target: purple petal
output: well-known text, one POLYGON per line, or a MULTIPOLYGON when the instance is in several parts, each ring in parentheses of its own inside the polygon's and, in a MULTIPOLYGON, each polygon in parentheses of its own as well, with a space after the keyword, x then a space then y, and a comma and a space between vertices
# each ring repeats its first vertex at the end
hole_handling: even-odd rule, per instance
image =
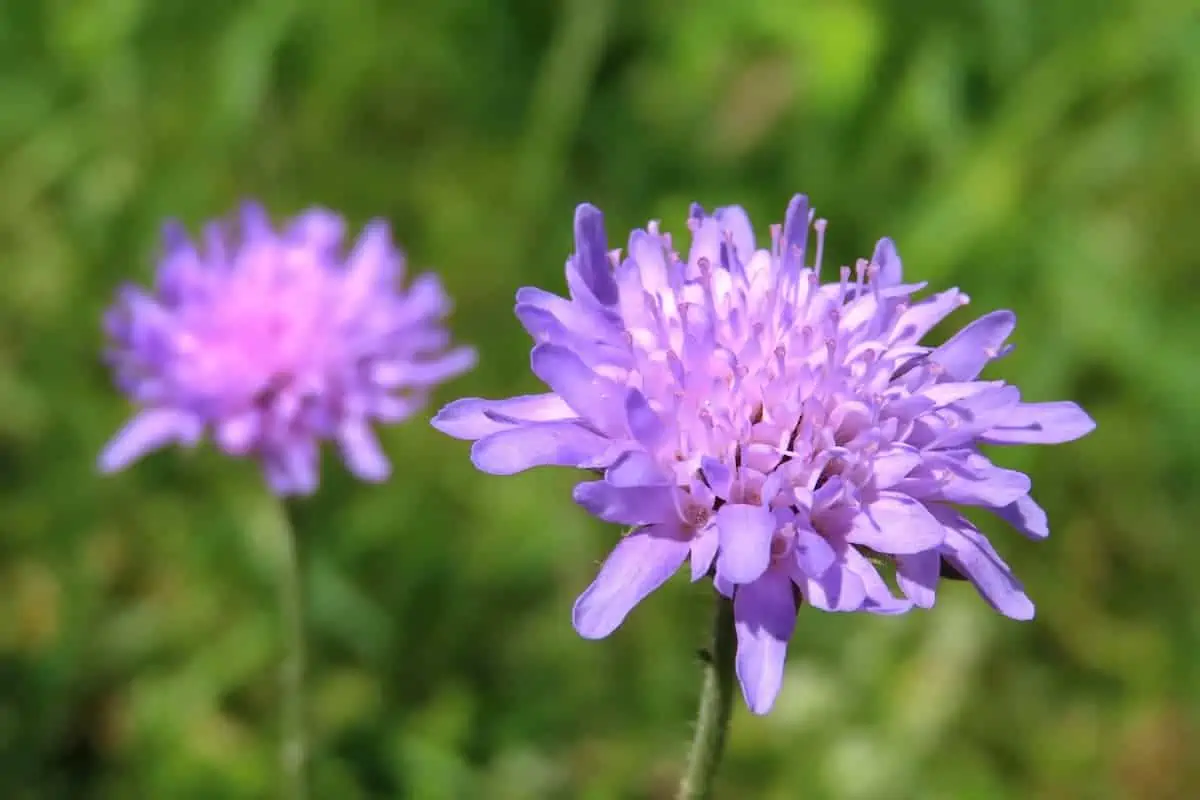
POLYGON ((574 283, 573 277, 577 276, 589 293, 602 305, 611 306, 617 302, 617 287, 609 267, 607 243, 602 212, 593 205, 585 203, 577 206, 574 223, 576 254, 571 260, 568 272, 568 283, 574 283))
POLYGON ((932 511, 944 522, 947 532, 946 539, 940 550, 943 556, 975 585, 981 596, 1000 613, 1017 620, 1032 620, 1035 611, 1034 606, 1007 564, 1001 559, 981 532, 954 510, 947 507, 933 507, 932 511))
POLYGON ((921 552, 938 546, 943 540, 944 532, 941 524, 929 512, 922 503, 909 496, 894 492, 881 492, 878 499, 864 507, 854 519, 847 540, 885 554, 908 554, 921 552))
POLYGON ((299 213, 288 226, 285 232, 285 237, 317 250, 328 250, 337 246, 343 238, 346 226, 344 220, 338 215, 327 209, 319 208, 312 208, 299 213))
POLYGON ((881 288, 886 288, 900 283, 902 279, 902 263, 893 241, 886 237, 879 240, 876 246, 871 262, 880 268, 875 280, 876 284, 881 288))
POLYGON ((395 279, 401 260, 392 243, 388 224, 379 220, 367 223, 345 262, 345 277, 335 313, 338 320, 349 320, 359 313, 365 304, 369 302, 375 293, 386 288, 388 282, 395 279))
POLYGON ((376 365, 371 371, 372 380, 384 388, 393 389, 403 387, 422 387, 440 383, 463 374, 476 366, 477 355, 474 349, 469 347, 458 347, 444 353, 435 358, 424 360, 408 359, 396 362, 376 365))
POLYGON ((341 424, 338 437, 346 463, 351 472, 364 480, 376 482, 385 480, 390 475, 390 465, 375 435, 365 421, 360 419, 351 419, 341 424))
POLYGON ((630 433, 640 444, 649 449, 653 449, 659 446, 665 439, 667 429, 658 415, 649 405, 645 397, 640 391, 630 388, 626 394, 625 407, 627 421, 630 433))
POLYGON ((681 566, 689 551, 688 541, 676 537, 673 530, 660 530, 657 525, 635 530, 621 539, 607 559, 593 583, 580 595, 573 608, 573 624, 579 634, 588 639, 605 638, 618 627, 635 605, 668 580, 681 566))
POLYGON ((190 446, 195 444, 202 434, 203 424, 198 418, 186 412, 170 409, 148 409, 138 413, 109 442, 100 455, 98 461, 100 470, 107 473, 122 469, 152 450, 174 443, 190 446))
POLYGON ((805 253, 810 222, 810 208, 806 195, 797 194, 792 198, 786 210, 783 231, 783 251, 781 258, 784 265, 790 270, 798 269, 803 266, 803 259, 805 253))
POLYGON ((599 375, 590 368, 573 352, 559 345, 551 344, 539 344, 533 348, 531 356, 531 367, 534 374, 549 386, 583 417, 614 438, 620 437, 626 429, 624 406, 626 389, 615 382, 599 375))
POLYGON ((930 608, 934 605, 936 597, 935 593, 941 570, 941 558, 935 550, 900 556, 896 556, 897 568, 897 583, 906 596, 919 608, 930 608))
POLYGON ((957 289, 952 289, 939 293, 913 306, 901 314, 894 327, 894 333, 890 341, 891 345, 914 344, 951 313, 968 302, 968 297, 957 289))
POLYGON ((903 479, 914 469, 922 463, 922 457, 919 451, 908 445, 896 445, 886 450, 882 451, 877 455, 872 463, 872 473, 875 478, 875 484, 878 489, 885 489, 889 488, 903 479))
POLYGON ((853 549, 848 549, 844 555, 846 570, 858 576, 862 582, 864 589, 864 598, 858 610, 874 614, 891 615, 905 613, 911 610, 913 602, 894 596, 890 588, 880 575, 875 565, 860 553, 853 549))
POLYGON ((1048 518, 1044 510, 1034 501, 1032 497, 1027 495, 1003 507, 990 509, 995 514, 1019 532, 1032 539, 1043 539, 1049 536, 1048 518))
POLYGON ((999 310, 980 317, 961 330, 945 343, 930 354, 930 360, 941 365, 950 378, 960 381, 974 381, 989 361, 1000 356, 1006 340, 1015 328, 1016 318, 1012 311, 999 310))
POLYGON ((304 496, 312 494, 318 486, 318 474, 319 454, 316 441, 312 439, 303 439, 277 445, 264 453, 262 461, 266 479, 272 491, 281 496, 304 496))
POLYGON ((520 396, 502 400, 491 400, 479 398, 464 398, 448 404, 434 417, 431 424, 438 430, 457 439, 474 440, 514 427, 522 422, 539 422, 569 420, 576 417, 577 413, 556 394, 547 393, 536 395, 520 396))
POLYGON ((796 564, 805 576, 813 578, 821 576, 833 566, 837 557, 832 547, 826 539, 811 529, 798 527, 795 536, 794 553, 796 564))
POLYGON ((573 491, 574 500, 590 513, 603 521, 626 525, 643 525, 678 521, 678 513, 674 498, 677 489, 672 486, 650 487, 616 487, 603 480, 579 483, 573 491))
POLYGON ((622 453, 605 471, 605 479, 611 484, 618 487, 636 487, 674 485, 674 478, 671 473, 663 469, 653 457, 644 451, 638 450, 629 450, 622 453))
POLYGON ((574 422, 540 422, 496 432, 479 439, 472 447, 471 458, 476 467, 484 472, 497 475, 510 475, 538 466, 575 466, 596 457, 606 449, 608 440, 574 422))
POLYGON ((1074 402, 1021 403, 1005 413, 1002 424, 996 425, 981 436, 980 441, 989 444, 1058 444, 1076 440, 1090 433, 1096 426, 1091 417, 1074 402))
POLYGON ((688 275, 699 275, 699 264, 701 260, 707 261, 711 266, 716 267, 720 265, 721 246, 722 242, 720 227, 712 217, 700 217, 692 225, 692 241, 688 257, 688 275))
POLYGON ((959 448, 974 441, 997 421, 1005 418, 1007 412, 1015 405, 1019 398, 1019 391, 1016 387, 1007 385, 990 385, 980 382, 943 384, 926 391, 931 398, 937 400, 940 386, 961 387, 977 387, 969 395, 955 398, 943 404, 937 409, 919 418, 908 438, 909 443, 925 448, 933 447, 938 449, 959 448))
POLYGON ((729 236, 732 241, 739 266, 744 266, 755 252, 756 246, 753 230, 749 217, 743 208, 739 206, 729 206, 716 209, 714 215, 722 237, 729 236))
POLYGON ((791 582, 785 574, 771 570, 752 583, 738 587, 734 599, 735 628, 737 637, 736 673, 747 704, 754 714, 762 715, 770 710, 781 688, 788 643, 794 629, 797 611, 791 582))
POLYGON ((970 453, 962 460, 947 458, 943 463, 947 465, 946 477, 933 494, 936 499, 964 505, 976 505, 992 507, 1002 507, 1029 493, 1032 480, 1024 473, 999 467, 993 464, 985 457, 977 453, 970 453))
POLYGON ((758 579, 768 567, 771 557, 771 542, 776 526, 774 516, 764 506, 726 503, 717 511, 715 519, 719 537, 718 573, 736 584, 748 584, 758 579))
POLYGON ((244 456, 251 452, 262 433, 262 417, 257 410, 243 412, 223 419, 215 424, 214 437, 219 447, 228 454, 236 456, 244 456))
POLYGON ((848 570, 843 562, 836 564, 818 577, 797 576, 801 578, 798 583, 807 602, 814 607, 825 611, 836 612, 855 611, 860 609, 866 597, 866 590, 861 577, 848 570))
POLYGON ((607 340, 613 333, 610 322, 592 308, 535 287, 523 287, 517 291, 515 313, 521 323, 535 340, 541 341, 561 335, 571 334, 590 339, 607 340))
POLYGON ((700 463, 701 471, 706 484, 716 497, 727 499, 732 491, 733 474, 731 470, 719 461, 708 456, 703 456, 700 463))
POLYGON ((666 251, 661 237, 639 229, 632 232, 629 241, 629 255, 637 267, 638 283, 644 291, 654 294, 669 289, 671 284, 666 251))
POLYGON ((691 580, 695 582, 707 575, 711 568, 718 550, 719 536, 714 526, 710 525, 695 534, 691 542, 690 558, 691 564, 691 580))

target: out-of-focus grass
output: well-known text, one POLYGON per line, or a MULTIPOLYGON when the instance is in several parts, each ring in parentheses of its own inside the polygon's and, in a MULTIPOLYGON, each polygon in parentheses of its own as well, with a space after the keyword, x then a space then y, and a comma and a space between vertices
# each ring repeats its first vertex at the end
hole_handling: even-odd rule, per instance
MULTIPOLYGON (((688 201, 744 204, 765 229, 795 191, 806 191, 829 220, 833 260, 851 262, 886 233, 897 239, 911 276, 966 287, 977 310, 1011 306, 1021 316, 1016 353, 996 368, 1033 399, 1078 398, 1098 417, 1100 431, 1077 445, 1010 456, 1032 474, 1055 534, 1041 545, 996 531, 1040 607, 1035 623, 1000 620, 964 586, 947 589, 935 611, 890 620, 802 613, 783 696, 771 717, 737 716, 721 796, 767 798, 1185 798, 1200 795, 1194 743, 1200 739, 1200 540, 1193 534, 1200 505, 1200 291, 1200 18, 1190 0, 992 0, 687 2, 282 0, 152 3, 141 0, 40 3, 13 0, 0 8, 0 556, 0 796, 8 798, 230 798, 271 796, 277 635, 268 544, 274 517, 251 468, 206 452, 158 454, 120 477, 98 478, 93 456, 127 411, 97 360, 100 312, 119 282, 149 277, 159 219, 174 214, 193 225, 255 195, 283 215, 313 202, 391 220, 415 267, 436 266, 457 298, 456 334, 480 345, 481 367, 441 396, 531 391, 526 340, 510 314, 512 291, 525 283, 560 288, 573 204, 586 199, 605 207, 613 236, 652 217, 680 230, 688 201)), ((381 489, 353 484, 331 462, 302 532, 315 555, 313 712, 320 739, 317 798, 666 798, 689 733, 707 605, 703 589, 673 582, 604 644, 575 638, 568 608, 617 532, 589 522, 569 501, 570 476, 549 471, 500 480, 472 473, 464 445, 437 436, 420 419, 385 434, 402 470, 381 489)))

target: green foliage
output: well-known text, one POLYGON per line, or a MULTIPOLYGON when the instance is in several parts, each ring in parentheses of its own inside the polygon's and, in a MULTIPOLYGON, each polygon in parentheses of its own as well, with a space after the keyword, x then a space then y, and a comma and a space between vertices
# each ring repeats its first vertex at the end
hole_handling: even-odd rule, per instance
MULTIPOLYGON (((252 468, 209 452, 159 454, 118 477, 97 477, 93 457, 127 412, 98 359, 100 314, 119 282, 149 278, 160 218, 176 214, 192 226, 254 195, 283 215, 313 203, 391 220, 415 267, 439 268, 457 300, 456 333, 481 347, 481 367, 440 395, 531 391, 526 340, 509 311, 518 285, 560 286, 574 203, 588 199, 604 208, 615 235, 652 217, 680 230, 688 201, 744 204, 759 223, 778 220, 792 191, 807 191, 830 227, 833 260, 851 262, 885 234, 895 236, 912 276, 966 287, 977 311, 1010 306, 1020 314, 1016 353, 996 369, 1033 399, 1079 398, 1098 418, 1100 431, 1077 445, 1011 456, 1031 473, 1056 533, 1041 545, 997 532, 1040 608, 1027 625, 1000 620, 962 583, 946 588, 937 610, 890 620, 802 613, 781 703, 767 719, 737 713, 721 797, 865 799, 1198 797, 1194 744, 1200 737, 1200 544, 1188 538, 1200 513, 1200 368, 1200 226, 1200 21, 1190 0, 848 0, 772 0, 617 3, 613 0, 255 0, 243 3, 9 1, 0 11, 0 466, 0 796, 7 798, 252 798, 272 796, 278 644, 270 538, 277 520, 252 468)), ((302 532, 313 557, 313 714, 320 742, 316 798, 666 798, 681 765, 701 672, 693 656, 708 626, 705 591, 677 580, 606 643, 582 642, 569 627, 569 606, 618 532, 589 522, 569 501, 570 476, 549 471, 501 480, 472 472, 465 445, 438 436, 420 419, 384 434, 398 474, 386 487, 355 485, 330 461, 302 532)))

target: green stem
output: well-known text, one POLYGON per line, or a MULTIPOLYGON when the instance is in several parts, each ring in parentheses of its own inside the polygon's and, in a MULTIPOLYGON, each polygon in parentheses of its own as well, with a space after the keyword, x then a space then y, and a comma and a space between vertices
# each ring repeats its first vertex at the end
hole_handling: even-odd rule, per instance
POLYGON ((723 754, 733 707, 736 643, 732 600, 717 593, 716 612, 714 616, 712 649, 707 660, 697 722, 686 770, 677 795, 677 800, 705 800, 712 797, 714 780, 723 754))
POLYGON ((307 750, 305 702, 305 664, 304 579, 300 545, 293 517, 293 509, 285 501, 281 540, 281 559, 278 579, 283 648, 283 659, 281 667, 281 740, 280 751, 282 775, 282 797, 286 800, 304 800, 306 793, 307 750))

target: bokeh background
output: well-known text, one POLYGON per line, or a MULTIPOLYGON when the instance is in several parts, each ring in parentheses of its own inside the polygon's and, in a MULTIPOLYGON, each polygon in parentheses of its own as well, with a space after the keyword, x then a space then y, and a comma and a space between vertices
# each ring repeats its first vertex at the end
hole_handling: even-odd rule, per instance
MULTIPOLYGON (((160 453, 115 478, 95 474, 94 455, 129 412, 98 360, 101 312, 121 280, 150 278, 160 220, 177 215, 192 227, 254 195, 284 216, 316 202, 344 211, 356 225, 376 215, 390 219, 415 268, 438 268, 456 298, 455 333, 481 349, 480 367, 439 394, 507 395, 535 389, 510 299, 521 284, 561 289, 575 203, 589 199, 606 209, 613 241, 652 217, 679 231, 689 202, 744 204, 765 233, 794 191, 806 191, 830 224, 828 261, 851 263, 885 233, 896 238, 910 275, 971 292, 974 312, 1011 306, 1020 316, 1015 353, 990 373, 1022 384, 1027 399, 1080 399, 1099 421, 1099 431, 1076 445, 1012 453, 1004 463, 1031 471, 1055 532, 1042 544, 997 530, 997 546, 1018 568, 1040 610, 1032 624, 999 619, 963 584, 946 587, 935 610, 894 619, 802 613, 782 697, 768 718, 737 711, 720 797, 790 799, 1191 798, 1200 796, 1200 408, 1200 12, 1194 0, 642 0, 89 0, 4 0, 0 19, 0 798, 268 798, 274 793, 278 635, 273 576, 278 515, 251 466, 201 451, 160 453)), ((396 478, 379 488, 355 484, 330 460, 319 496, 301 509, 312 570, 312 711, 319 741, 316 799, 669 798, 690 731, 710 604, 704 588, 675 580, 602 644, 575 637, 569 607, 619 532, 592 522, 570 502, 571 475, 548 470, 506 479, 474 474, 464 445, 431 432, 423 416, 384 434, 396 478)))

